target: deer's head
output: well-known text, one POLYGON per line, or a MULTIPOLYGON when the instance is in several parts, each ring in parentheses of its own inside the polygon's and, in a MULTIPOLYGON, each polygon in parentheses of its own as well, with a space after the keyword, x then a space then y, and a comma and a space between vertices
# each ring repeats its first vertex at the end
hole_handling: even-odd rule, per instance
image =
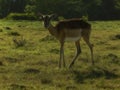
POLYGON ((49 27, 51 19, 53 19, 56 15, 55 14, 47 15, 40 14, 40 19, 43 20, 44 24, 44 27, 47 28, 49 27))

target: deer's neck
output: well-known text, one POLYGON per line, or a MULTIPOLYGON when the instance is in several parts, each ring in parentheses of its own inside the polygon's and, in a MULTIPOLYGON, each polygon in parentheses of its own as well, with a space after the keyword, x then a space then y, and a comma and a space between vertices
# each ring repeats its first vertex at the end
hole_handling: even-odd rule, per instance
POLYGON ((54 27, 51 23, 47 29, 49 30, 50 34, 56 37, 57 39, 58 33, 55 27, 54 27))

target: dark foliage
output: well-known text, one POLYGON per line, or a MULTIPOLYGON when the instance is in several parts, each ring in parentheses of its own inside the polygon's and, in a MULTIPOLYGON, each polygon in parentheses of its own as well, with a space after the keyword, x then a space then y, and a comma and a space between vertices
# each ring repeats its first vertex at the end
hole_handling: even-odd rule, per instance
MULTIPOLYGON (((120 0, 0 0, 0 17, 2 18, 7 16, 8 14, 13 13, 24 13, 33 14, 33 13, 37 15, 38 12, 45 14, 48 14, 55 13, 62 17, 67 18, 76 18, 85 16, 91 20, 120 20, 120 0)), ((33 17, 24 15, 20 17, 22 18, 17 18, 21 16, 14 16, 13 20, 14 19, 18 19, 16 20, 23 19, 34 19, 33 17)))

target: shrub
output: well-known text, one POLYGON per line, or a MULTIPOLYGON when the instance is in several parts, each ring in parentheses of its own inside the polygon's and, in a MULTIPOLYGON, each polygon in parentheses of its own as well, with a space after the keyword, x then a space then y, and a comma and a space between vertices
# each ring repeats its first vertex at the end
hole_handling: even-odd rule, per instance
POLYGON ((82 18, 84 21, 88 21, 88 16, 82 16, 82 18))
POLYGON ((119 40, 120 38, 120 34, 117 34, 109 37, 111 38, 109 39, 114 40, 119 40))
POLYGON ((52 82, 52 81, 49 77, 45 77, 41 79, 41 83, 44 84, 51 84, 52 82))
POLYGON ((3 28, 7 29, 5 30, 13 30, 9 27, 7 26, 3 28))
POLYGON ((25 46, 26 42, 26 40, 22 37, 20 38, 16 38, 18 39, 14 38, 13 41, 14 43, 17 48, 20 47, 21 47, 25 46))
POLYGON ((34 74, 41 72, 39 70, 31 68, 27 69, 23 72, 26 73, 36 73, 34 74))
POLYGON ((120 34, 118 34, 116 35, 115 36, 116 39, 120 39, 120 34))
POLYGON ((33 14, 20 13, 10 13, 6 18, 6 19, 19 20, 36 20, 36 16, 33 14))
POLYGON ((10 89, 8 90, 26 90, 26 86, 22 85, 15 84, 11 84, 10 87, 10 89))
POLYGON ((12 32, 8 32, 8 35, 16 36, 20 36, 20 34, 19 33, 15 31, 10 31, 12 32))
POLYGON ((3 29, 0 29, 0 32, 3 32, 3 29))
POLYGON ((4 65, 3 64, 2 60, 1 62, 0 60, 0 66, 4 65))
POLYGON ((64 20, 66 19, 62 16, 60 16, 59 15, 58 20, 64 20))

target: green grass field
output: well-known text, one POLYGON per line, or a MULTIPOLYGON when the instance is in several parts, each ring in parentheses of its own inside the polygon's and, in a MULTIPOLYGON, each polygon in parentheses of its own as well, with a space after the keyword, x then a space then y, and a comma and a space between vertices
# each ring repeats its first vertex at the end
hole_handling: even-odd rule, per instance
POLYGON ((65 58, 67 66, 67 68, 58 69, 59 53, 59 42, 53 37, 49 34, 48 30, 44 29, 42 22, 36 21, 12 21, 0 20, 0 90, 120 90, 120 21, 94 21, 90 22, 92 25, 91 41, 94 45, 94 52, 95 66, 91 65, 90 55, 90 51, 88 47, 82 39, 81 40, 81 44, 82 52, 78 59, 77 59, 73 68, 69 69, 68 68, 69 65, 74 55, 76 49, 74 43, 75 42, 66 42, 65 45, 65 58))

